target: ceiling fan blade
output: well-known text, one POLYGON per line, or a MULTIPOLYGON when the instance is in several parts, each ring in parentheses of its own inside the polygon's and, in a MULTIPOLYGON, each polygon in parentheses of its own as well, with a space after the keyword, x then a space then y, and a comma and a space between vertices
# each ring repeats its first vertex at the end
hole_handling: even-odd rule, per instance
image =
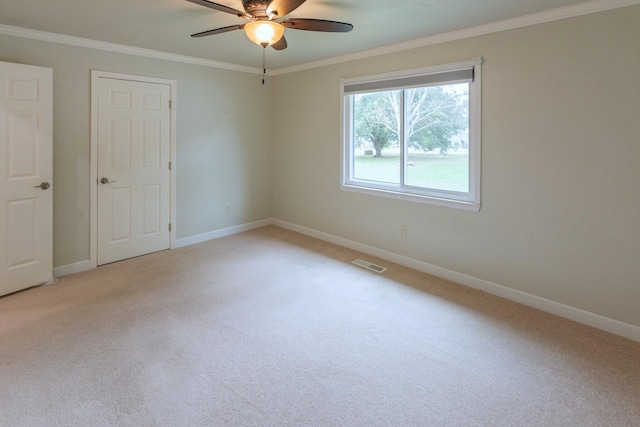
POLYGON ((307 0, 273 0, 267 9, 267 15, 269 15, 274 12, 277 16, 282 17, 288 14, 303 4, 307 0))
POLYGON ((287 28, 299 30, 330 32, 348 32, 352 30, 353 26, 352 24, 334 21, 314 19, 294 18, 282 21, 281 24, 287 28))
POLYGON ((272 45, 273 48, 277 50, 283 50, 287 48, 287 42, 284 36, 282 36, 280 40, 272 45))
POLYGON ((226 6, 206 0, 187 0, 187 1, 216 10, 227 13, 235 15, 249 20, 250 16, 248 14, 242 11, 239 11, 230 7, 226 6))
POLYGON ((244 28, 244 24, 242 25, 236 25, 210 30, 190 35, 192 36, 190 37, 203 37, 212 35, 219 34, 235 30, 240 30, 244 28))

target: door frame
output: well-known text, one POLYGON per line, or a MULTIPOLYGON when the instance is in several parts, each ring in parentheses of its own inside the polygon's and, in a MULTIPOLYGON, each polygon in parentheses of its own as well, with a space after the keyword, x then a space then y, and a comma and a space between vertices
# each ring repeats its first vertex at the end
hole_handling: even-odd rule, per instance
POLYGON ((91 134, 90 161, 91 165, 90 180, 90 268, 97 268, 98 234, 98 214, 97 210, 98 202, 98 113, 98 80, 101 78, 149 83, 164 84, 170 87, 171 104, 170 113, 170 160, 171 164, 170 175, 170 192, 169 211, 171 225, 170 236, 170 249, 174 249, 176 238, 175 230, 176 208, 175 204, 176 198, 175 192, 176 184, 175 164, 176 152, 176 119, 177 115, 176 94, 177 83, 175 80, 95 70, 91 70, 91 134))

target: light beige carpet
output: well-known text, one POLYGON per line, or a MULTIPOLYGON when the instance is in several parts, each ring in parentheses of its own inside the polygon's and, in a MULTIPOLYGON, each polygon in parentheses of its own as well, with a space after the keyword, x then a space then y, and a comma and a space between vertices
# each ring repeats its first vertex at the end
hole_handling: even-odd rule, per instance
POLYGON ((272 226, 214 241, 120 262, 62 279, 57 285, 41 287, 0 298, 0 426, 71 426, 75 425, 186 426, 640 426, 640 344, 361 254, 272 226), (389 267, 381 276, 350 264, 360 257, 389 267))

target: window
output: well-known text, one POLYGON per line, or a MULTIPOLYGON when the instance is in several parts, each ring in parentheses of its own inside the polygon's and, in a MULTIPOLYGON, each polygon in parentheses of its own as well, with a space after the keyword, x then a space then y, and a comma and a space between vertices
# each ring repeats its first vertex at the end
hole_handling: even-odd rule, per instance
POLYGON ((345 80, 341 82, 343 97, 343 153, 342 188, 351 191, 478 211, 480 207, 480 155, 481 57, 472 61, 389 74, 345 80))

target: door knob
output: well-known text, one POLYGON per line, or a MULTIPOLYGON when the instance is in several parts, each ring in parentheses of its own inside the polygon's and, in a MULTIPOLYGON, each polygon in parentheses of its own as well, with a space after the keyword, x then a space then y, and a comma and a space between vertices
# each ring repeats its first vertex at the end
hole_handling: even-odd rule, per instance
POLYGON ((44 182, 39 185, 33 187, 35 188, 39 188, 43 190, 48 190, 46 189, 50 188, 50 184, 48 182, 44 182))
POLYGON ((106 177, 104 177, 100 179, 100 183, 105 184, 109 183, 113 183, 117 181, 108 181, 110 180, 106 177))

